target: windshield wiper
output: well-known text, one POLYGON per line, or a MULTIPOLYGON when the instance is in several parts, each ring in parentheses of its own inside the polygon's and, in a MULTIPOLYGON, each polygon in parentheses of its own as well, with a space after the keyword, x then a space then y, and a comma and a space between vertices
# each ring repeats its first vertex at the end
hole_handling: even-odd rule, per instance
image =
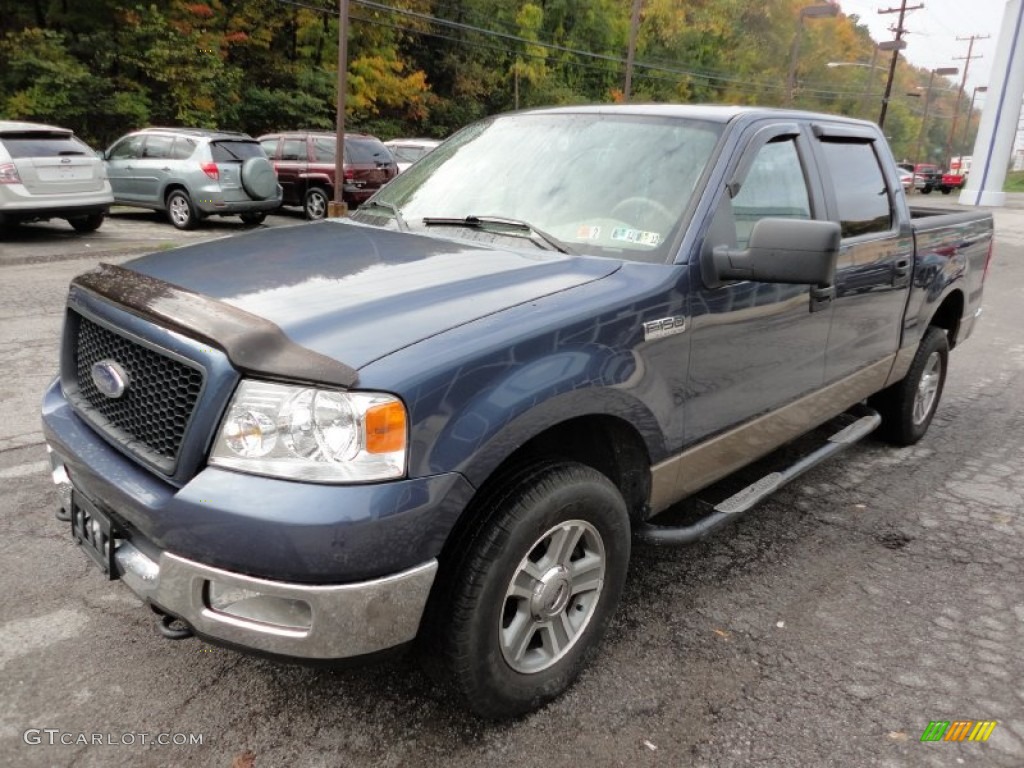
POLYGON ((371 200, 362 203, 363 207, 374 206, 382 208, 392 213, 400 231, 405 232, 409 231, 408 226, 403 217, 399 208, 393 204, 383 201, 371 200))
POLYGON ((557 238, 522 220, 488 215, 483 216, 471 215, 464 218, 426 217, 422 219, 424 226, 459 226, 473 228, 483 228, 489 225, 497 225, 528 233, 532 242, 541 241, 550 249, 566 254, 575 255, 574 251, 557 238))

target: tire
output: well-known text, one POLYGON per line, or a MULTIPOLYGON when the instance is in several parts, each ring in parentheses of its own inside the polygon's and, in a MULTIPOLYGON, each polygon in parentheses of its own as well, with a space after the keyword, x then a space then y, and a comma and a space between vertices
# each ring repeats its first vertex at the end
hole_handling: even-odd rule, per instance
POLYGON ((105 218, 104 214, 95 214, 87 216, 68 219, 69 224, 78 232, 83 233, 93 232, 100 228, 105 218))
POLYGON ((443 562, 425 618, 424 634, 430 643, 427 653, 438 652, 432 662, 472 712, 487 719, 511 718, 534 710, 562 694, 573 683, 600 641, 619 601, 625 580, 630 551, 630 525, 626 505, 618 489, 600 472, 577 463, 546 463, 529 468, 512 477, 475 509, 486 517, 447 548, 453 562, 443 562))
POLYGON ((181 230, 190 230, 195 228, 198 222, 198 217, 189 196, 182 190, 176 189, 167 196, 166 201, 167 218, 174 227, 181 230))
POLYGON ((305 217, 309 220, 320 220, 326 218, 328 210, 328 196, 325 190, 319 187, 312 187, 307 191, 303 202, 303 206, 305 217))
POLYGON ((265 200, 271 198, 276 193, 278 184, 277 176, 267 157, 252 157, 245 160, 241 166, 240 177, 243 188, 254 200, 265 200))
POLYGON ((943 195, 948 195, 952 192, 952 188, 946 187, 942 187, 940 191, 941 191, 943 195))
POLYGON ((932 189, 931 187, 923 187, 920 191, 921 193, 926 195, 931 193, 932 189))
POLYGON ((917 443, 925 434, 933 418, 942 394, 948 366, 949 346, 946 331, 932 325, 925 333, 905 378, 872 398, 871 403, 882 414, 881 437, 895 445, 908 446, 917 443))
POLYGON ((240 214, 240 217, 243 223, 247 225, 254 226, 261 224, 267 218, 267 213, 263 211, 256 211, 254 212, 248 212, 240 214))

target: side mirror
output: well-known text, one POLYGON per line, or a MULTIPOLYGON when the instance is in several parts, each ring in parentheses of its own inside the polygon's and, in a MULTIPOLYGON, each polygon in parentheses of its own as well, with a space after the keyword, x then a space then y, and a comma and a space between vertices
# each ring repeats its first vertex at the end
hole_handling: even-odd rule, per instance
POLYGON ((722 246, 705 249, 702 270, 708 287, 716 287, 725 281, 740 280, 774 283, 806 284, 825 287, 833 284, 842 231, 838 223, 797 219, 766 218, 758 221, 753 227, 747 249, 740 250, 722 246))

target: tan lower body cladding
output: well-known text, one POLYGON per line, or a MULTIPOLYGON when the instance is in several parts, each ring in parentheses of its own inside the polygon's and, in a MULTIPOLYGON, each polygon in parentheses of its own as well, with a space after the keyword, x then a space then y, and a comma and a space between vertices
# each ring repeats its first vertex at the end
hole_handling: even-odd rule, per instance
POLYGON ((650 503, 651 515, 661 511, 825 422, 905 376, 916 350, 913 346, 871 365, 862 370, 783 407, 712 438, 652 467, 652 477, 650 503))

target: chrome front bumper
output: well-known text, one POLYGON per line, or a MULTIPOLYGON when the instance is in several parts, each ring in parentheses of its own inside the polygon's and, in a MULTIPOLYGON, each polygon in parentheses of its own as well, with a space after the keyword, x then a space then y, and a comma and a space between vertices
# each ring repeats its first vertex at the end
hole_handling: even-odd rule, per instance
MULTIPOLYGON (((115 540, 114 564, 122 581, 143 600, 187 623, 193 630, 212 639, 263 652, 303 659, 342 659, 370 654, 407 643, 415 638, 438 567, 436 558, 404 571, 368 581, 334 585, 315 585, 272 581, 214 568, 164 551, 156 562, 126 539, 115 540)), ((56 455, 51 452, 52 477, 63 509, 71 516, 73 488, 67 473, 56 455)))
POLYGON ((360 583, 320 586, 271 581, 217 569, 165 552, 156 563, 128 542, 120 540, 114 556, 123 582, 142 599, 187 622, 197 633, 237 645, 278 655, 312 659, 335 659, 366 655, 414 640, 437 569, 436 559, 396 574, 360 583), (218 595, 241 598, 218 607, 218 595))

